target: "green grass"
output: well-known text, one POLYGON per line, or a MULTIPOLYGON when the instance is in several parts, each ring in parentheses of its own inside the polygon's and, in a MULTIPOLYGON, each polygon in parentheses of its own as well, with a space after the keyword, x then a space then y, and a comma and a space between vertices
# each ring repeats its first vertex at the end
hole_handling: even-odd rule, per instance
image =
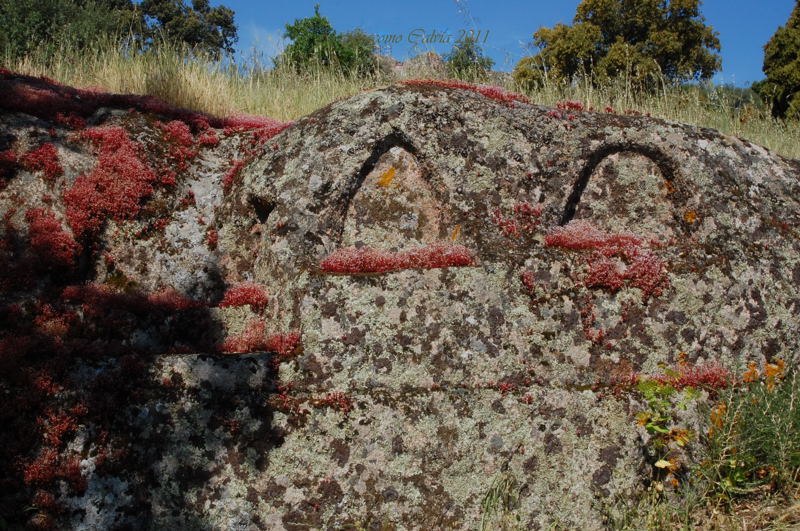
MULTIPOLYGON (((705 443, 707 453, 705 462, 697 469, 701 479, 710 486, 709 493, 726 500, 753 493, 780 491, 797 485, 800 480, 800 376, 794 371, 784 378, 779 378, 780 374, 765 377, 766 381, 756 380, 745 384, 744 388, 727 392, 715 410, 710 434, 705 443)), ((774 372, 779 370, 777 365, 772 365, 774 372)))
POLYGON ((481 531, 497 530, 508 531, 515 531, 521 528, 520 523, 515 511, 519 503, 517 482, 515 476, 509 473, 500 473, 493 481, 489 490, 482 501, 481 510, 482 517, 480 527, 481 531))
MULTIPOLYGON (((178 46, 165 44, 149 52, 132 54, 108 41, 95 43, 81 49, 63 42, 57 55, 52 54, 53 46, 45 46, 22 58, 0 56, 3 66, 11 70, 34 75, 45 75, 65 84, 82 87, 99 87, 112 92, 150 94, 174 104, 218 115, 243 113, 264 115, 283 120, 297 119, 332 102, 372 88, 390 85, 391 81, 381 70, 361 79, 319 67, 303 74, 287 69, 266 69, 263 60, 255 56, 236 65, 199 54, 192 54, 178 46)), ((550 105, 566 100, 577 100, 599 109, 609 106, 619 111, 631 109, 669 120, 716 129, 726 134, 741 137, 765 146, 787 157, 800 158, 800 123, 775 121, 757 104, 740 104, 724 89, 706 89, 665 85, 653 93, 638 92, 622 78, 615 86, 598 88, 590 83, 578 83, 568 86, 551 84, 525 93, 536 103, 550 105)), ((510 77, 506 76, 501 83, 509 90, 518 91, 510 77)), ((441 77, 441 73, 432 72, 427 77, 441 77)))
POLYGON ((171 44, 163 44, 157 49, 142 53, 129 54, 108 42, 101 41, 82 49, 75 49, 66 44, 59 55, 54 56, 45 48, 22 58, 0 57, 3 66, 13 71, 38 76, 46 76, 65 84, 80 87, 95 87, 115 93, 148 94, 180 106, 221 116, 241 113, 265 115, 281 120, 293 120, 310 113, 336 100, 351 96, 377 83, 376 77, 357 78, 321 68, 305 73, 298 73, 289 69, 265 70, 259 58, 237 65, 215 60, 207 55, 191 53, 183 47, 171 44))
POLYGON ((674 492, 660 493, 653 489, 633 504, 620 503, 607 508, 608 528, 622 530, 702 529, 713 530, 786 530, 800 528, 800 376, 796 370, 784 375, 782 363, 767 365, 762 375, 752 367, 744 376, 745 383, 722 393, 714 407, 708 409, 708 432, 701 441, 699 463, 691 469, 688 478, 674 492))

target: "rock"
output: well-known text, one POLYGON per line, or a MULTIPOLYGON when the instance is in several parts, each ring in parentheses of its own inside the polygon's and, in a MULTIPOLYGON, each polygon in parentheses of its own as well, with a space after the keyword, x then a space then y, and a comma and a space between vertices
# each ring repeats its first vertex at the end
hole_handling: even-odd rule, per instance
POLYGON ((434 52, 423 52, 403 62, 398 66, 393 69, 394 79, 416 79, 443 78, 447 76, 447 67, 445 62, 440 55, 434 52))
MULTIPOLYGON (((163 440, 145 437, 133 442, 132 456, 152 455, 159 465, 138 467, 138 456, 88 476, 86 489, 71 488, 68 506, 86 508, 87 493, 116 492, 117 503, 97 511, 118 514, 144 506, 154 526, 296 529, 303 527, 386 526, 400 528, 474 527, 481 519, 481 502, 493 486, 503 484, 519 499, 512 510, 524 527, 602 527, 604 504, 636 496, 651 470, 635 420, 636 397, 610 397, 608 388, 638 373, 655 374, 681 360, 696 378, 721 378, 750 361, 761 363, 778 358, 796 366, 800 268, 797 233, 800 165, 743 140, 653 118, 584 111, 574 101, 557 110, 530 104, 488 86, 477 90, 414 83, 363 93, 315 112, 262 142, 245 132, 230 134, 187 160, 174 188, 156 189, 144 205, 157 203, 167 221, 153 230, 149 212, 107 221, 68 277, 32 279, 28 291, 4 288, 5 316, 17 318, 16 333, 36 338, 40 357, 77 338, 87 345, 120 345, 146 385, 132 399, 142 415, 121 414, 117 423, 86 412, 86 424, 107 427, 106 442, 98 442, 101 429, 66 430, 77 440, 69 447, 84 458, 149 432, 156 419, 164 427, 163 440), (175 351, 272 352, 231 358, 227 369, 215 358, 165 356, 175 351), (220 424, 203 419, 230 417, 241 419, 242 440, 220 435, 220 424), (181 446, 182 405, 193 409, 191 445, 181 446), (175 390, 172 373, 204 390, 202 400, 175 390), (36 295, 53 306, 80 307, 71 318, 35 306, 36 295), (267 304, 246 303, 254 285, 268 293, 267 304), (168 455, 189 455, 181 472, 168 455), (175 207, 191 188, 196 203, 175 207), (91 303, 107 309, 92 318, 91 303)), ((50 205, 60 220, 66 207, 38 173, 19 169, 0 194, 0 208, 18 229, 18 244, 24 247, 24 209, 50 205)), ((67 187, 87 168, 90 150, 56 130, 67 187)), ((165 140, 148 115, 111 118, 155 152, 165 140)), ((27 145, 47 126, 20 115, 4 114, 0 133, 27 145)), ((88 526, 93 511, 87 509, 70 520, 73 527, 88 526)), ((93 346, 91 360, 74 362, 78 368, 107 359, 93 346)), ((77 479, 58 472, 54 481, 69 484, 77 479)), ((63 396, 82 397, 79 385, 63 396)), ((39 480, 17 487, 32 491, 39 480)))
MULTIPOLYGON (((442 56, 434 52, 423 52, 405 61, 399 61, 388 55, 377 55, 378 68, 381 74, 395 81, 419 79, 447 79, 449 76, 446 63, 442 56)), ((502 87, 513 86, 513 79, 511 73, 494 70, 488 70, 486 74, 486 83, 502 87)))
MULTIPOLYGON (((124 468, 112 474, 103 468, 109 456, 101 451, 80 461, 86 490, 63 500, 69 514, 68 527, 73 529, 152 528, 190 529, 205 528, 247 529, 252 523, 252 508, 247 498, 249 482, 259 476, 271 448, 280 444, 281 435, 272 430, 271 413, 264 400, 265 395, 273 390, 272 365, 267 355, 253 354, 234 357, 198 355, 159 357, 146 373, 136 375, 136 400, 114 412, 114 421, 106 426, 130 435, 124 458, 124 468)), ((76 374, 77 381, 91 385, 108 374, 116 376, 125 371, 114 359, 95 368, 94 375, 76 374)))

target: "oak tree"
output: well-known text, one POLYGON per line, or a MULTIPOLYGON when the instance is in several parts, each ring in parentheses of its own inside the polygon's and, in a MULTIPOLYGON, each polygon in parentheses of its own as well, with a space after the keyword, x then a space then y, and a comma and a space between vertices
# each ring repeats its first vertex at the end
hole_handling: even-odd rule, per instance
POLYGON ((52 53, 57 53, 65 45, 82 47, 100 38, 123 39, 135 47, 148 47, 159 41, 177 42, 216 56, 233 52, 233 46, 237 39, 237 29, 234 23, 234 12, 225 6, 211 7, 208 0, 193 0, 189 6, 182 0, 145 0, 138 4, 131 0, 0 0, 0 18, 3 22, 3 30, 0 34, 0 52, 7 57, 20 57, 41 46, 49 47, 52 53))
POLYGON ((347 73, 364 74, 374 70, 377 63, 375 54, 376 46, 373 38, 358 29, 345 33, 338 33, 327 18, 321 15, 317 3, 314 16, 296 20, 291 24, 286 24, 284 37, 292 41, 275 60, 276 65, 290 67, 300 71, 320 67, 337 69, 347 73))
POLYGON ((150 36, 159 35, 171 41, 187 44, 193 48, 218 56, 222 52, 233 53, 234 45, 238 38, 237 29, 234 23, 234 12, 224 5, 211 7, 208 0, 192 0, 191 6, 185 4, 183 0, 144 0, 141 4, 140 8, 144 15, 150 31, 150 36))
POLYGON ((779 28, 765 46, 763 69, 766 79, 754 84, 753 88, 771 108, 773 116, 791 118, 800 118, 800 0, 797 0, 794 8, 787 23, 779 28))
POLYGON ((673 82, 707 79, 721 68, 721 60, 718 54, 720 43, 716 32, 707 24, 700 13, 700 0, 583 0, 579 5, 572 25, 559 24, 552 28, 543 27, 533 34, 534 44, 540 49, 536 55, 522 59, 515 69, 515 80, 524 86, 536 86, 548 81, 571 82, 581 77, 590 77, 594 83, 602 83, 623 76, 635 83, 646 87, 661 79, 673 82))

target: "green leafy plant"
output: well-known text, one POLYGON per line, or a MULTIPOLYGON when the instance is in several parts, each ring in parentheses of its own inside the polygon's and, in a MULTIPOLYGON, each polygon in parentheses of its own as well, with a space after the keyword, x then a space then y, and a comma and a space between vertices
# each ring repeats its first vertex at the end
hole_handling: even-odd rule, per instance
POLYGON ((467 37, 455 45, 449 54, 444 56, 449 73, 453 78, 471 81, 485 81, 488 76, 488 72, 494 64, 492 58, 484 57, 482 51, 475 38, 471 37, 467 37))
POLYGON ((292 41, 275 61, 276 66, 288 67, 297 71, 310 71, 320 67, 341 71, 349 74, 364 75, 375 71, 377 63, 375 53, 376 47, 373 38, 358 29, 342 34, 336 32, 327 18, 321 15, 317 3, 314 16, 295 20, 293 24, 287 24, 284 36, 292 41))
POLYGON ((707 449, 705 459, 696 472, 708 485, 710 493, 728 499, 757 492, 777 492, 790 487, 796 487, 800 477, 800 379, 796 370, 786 375, 783 361, 767 364, 761 372, 752 364, 743 377, 742 385, 725 393, 719 402, 710 412, 711 425, 705 441, 707 449))
POLYGON ((653 435, 661 435, 669 433, 669 424, 673 421, 671 396, 675 394, 676 390, 671 385, 663 384, 653 380, 645 380, 637 383, 637 390, 642 393, 644 399, 647 404, 648 409, 637 414, 636 417, 649 433, 653 435))
POLYGON ((676 389, 670 382, 673 378, 677 378, 678 372, 668 371, 658 379, 644 379, 637 382, 636 389, 641 395, 646 405, 646 409, 636 414, 637 421, 651 436, 646 447, 654 465, 653 481, 657 490, 662 490, 666 480, 673 487, 679 486, 678 475, 684 471, 684 460, 682 450, 695 435, 692 431, 680 427, 677 415, 678 410, 686 409, 689 403, 699 398, 702 394, 694 387, 686 387, 681 390, 676 389))

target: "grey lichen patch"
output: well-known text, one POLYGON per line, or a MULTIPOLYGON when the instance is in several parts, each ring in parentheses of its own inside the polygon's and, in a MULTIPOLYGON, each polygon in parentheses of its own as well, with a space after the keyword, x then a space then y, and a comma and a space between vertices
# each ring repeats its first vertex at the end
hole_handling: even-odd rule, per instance
POLYGON ((564 481, 564 474, 575 479, 602 469, 608 478, 603 487, 617 495, 632 488, 640 458, 632 436, 634 428, 612 403, 598 404, 591 393, 575 393, 542 388, 533 391, 534 399, 530 405, 521 404, 510 396, 501 398, 504 413, 497 413, 491 404, 497 402, 499 394, 493 391, 470 393, 476 414, 462 419, 453 406, 458 397, 444 391, 408 398, 401 409, 363 397, 366 407, 357 414, 343 419, 332 414, 312 415, 307 428, 314 436, 310 441, 299 433, 289 436, 282 447, 274 451, 276 477, 291 476, 293 470, 304 470, 303 478, 293 479, 294 485, 313 484, 329 478, 352 488, 351 496, 342 499, 343 505, 326 509, 322 519, 330 525, 341 525, 343 514, 358 518, 379 515, 402 527, 435 523, 440 514, 425 512, 424 505, 431 502, 428 493, 437 491, 451 501, 451 507, 461 507, 459 526, 472 526, 481 518, 475 501, 488 491, 492 478, 502 470, 520 471, 519 481, 527 487, 522 502, 526 512, 542 503, 566 509, 572 496, 589 501, 594 496, 591 485, 564 481), (351 458, 344 467, 334 466, 323 440, 342 439, 349 441, 351 458), (618 444, 621 439, 631 441, 618 449, 612 473, 602 458, 601 449, 618 444), (401 511, 377 495, 392 488, 398 498, 406 500, 401 511), (583 428, 577 430, 565 421, 580 414, 583 428), (549 465, 526 470, 526 464, 532 460, 549 465), (420 473, 424 478, 422 485, 417 479, 420 473))

